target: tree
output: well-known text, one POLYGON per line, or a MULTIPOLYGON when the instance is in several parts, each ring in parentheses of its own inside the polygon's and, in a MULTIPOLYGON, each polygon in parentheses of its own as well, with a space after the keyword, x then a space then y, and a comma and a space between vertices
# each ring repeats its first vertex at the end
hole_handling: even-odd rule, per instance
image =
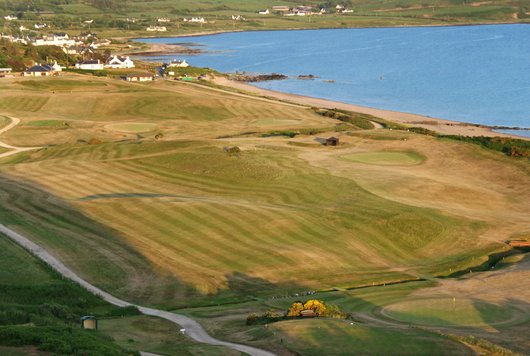
POLYGON ((300 316, 300 313, 303 309, 304 311, 304 306, 302 302, 298 301, 296 302, 294 302, 288 310, 288 311, 286 316, 291 317, 295 317, 300 316))

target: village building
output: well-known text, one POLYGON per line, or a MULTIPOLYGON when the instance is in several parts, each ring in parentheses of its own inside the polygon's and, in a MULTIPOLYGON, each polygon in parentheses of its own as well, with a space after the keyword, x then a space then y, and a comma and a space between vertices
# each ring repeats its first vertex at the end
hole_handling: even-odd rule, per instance
POLYGON ((281 12, 286 12, 290 11, 290 10, 289 6, 286 6, 282 5, 280 6, 272 6, 272 11, 281 12))
POLYGON ((19 43, 27 45, 28 44, 28 40, 24 38, 20 37, 10 36, 12 35, 6 35, 2 33, 1 35, 0 33, 0 39, 6 39, 11 42, 15 43, 19 43))
POLYGON ((0 78, 3 78, 11 74, 12 70, 12 68, 0 68, 0 78))
POLYGON ((92 19, 88 20, 83 21, 84 24, 92 24, 94 20, 92 19))
POLYGON ((193 17, 189 19, 185 18, 183 20, 184 22, 199 23, 204 23, 206 22, 204 18, 202 17, 193 17))
POLYGON ((135 67, 134 63, 130 58, 129 56, 119 56, 115 55, 110 57, 109 57, 105 64, 105 67, 108 68, 120 69, 129 68, 133 68, 135 67))
POLYGON ((186 68, 184 67, 189 67, 189 64, 185 61, 187 60, 176 60, 176 59, 167 64, 167 67, 181 67, 186 68))
POLYGON ((103 70, 104 68, 104 63, 103 63, 98 59, 94 60, 87 60, 81 61, 76 63, 75 66, 76 69, 89 70, 103 70))
POLYGON ((68 46, 74 46, 77 44, 75 40, 69 38, 68 34, 62 33, 58 33, 60 34, 46 35, 40 38, 35 39, 33 42, 34 46, 51 45, 63 47, 68 46))
POLYGON ((125 78, 126 81, 133 82, 141 82, 154 81, 154 76, 150 74, 128 74, 125 78))
POLYGON ((164 26, 150 26, 146 28, 146 31, 151 32, 163 32, 167 31, 167 28, 164 26))
POLYGON ((99 47, 108 46, 112 43, 110 40, 106 39, 101 39, 103 40, 97 40, 90 44, 91 47, 95 49, 98 49, 99 47))
POLYGON ((34 28, 38 30, 39 29, 43 29, 48 27, 48 25, 44 23, 45 24, 34 24, 34 28))
POLYGON ((8 16, 4 16, 4 19, 8 21, 18 20, 19 19, 15 16, 11 15, 6 15, 8 16))
POLYGON ((333 137, 331 137, 326 139, 326 146, 337 146, 339 143, 339 138, 333 137))
POLYGON ((54 69, 53 65, 45 64, 41 65, 36 65, 29 68, 24 72, 22 74, 23 76, 28 77, 38 77, 55 75, 56 71, 54 69))
POLYGON ((266 10, 260 10, 258 13, 258 14, 263 15, 268 15, 270 13, 268 9, 264 9, 266 10))
POLYGON ((156 20, 160 23, 167 23, 171 22, 171 19, 167 18, 159 18, 156 20))

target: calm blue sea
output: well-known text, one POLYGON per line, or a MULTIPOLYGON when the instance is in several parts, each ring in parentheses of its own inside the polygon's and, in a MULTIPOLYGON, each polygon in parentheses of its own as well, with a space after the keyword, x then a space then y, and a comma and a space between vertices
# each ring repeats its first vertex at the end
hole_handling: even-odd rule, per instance
MULTIPOLYGON (((225 72, 281 73, 291 76, 288 80, 264 82, 255 85, 269 89, 329 99, 366 106, 420 114, 459 121, 496 125, 530 127, 530 25, 488 25, 482 26, 404 28, 344 29, 321 30, 242 32, 199 37, 177 38, 138 39, 147 42, 195 44, 206 52, 197 56, 181 56, 193 65, 210 67, 225 72), (295 79, 300 74, 311 74, 319 77, 312 81, 295 79)), ((171 60, 174 56, 150 58, 156 60, 171 60)))

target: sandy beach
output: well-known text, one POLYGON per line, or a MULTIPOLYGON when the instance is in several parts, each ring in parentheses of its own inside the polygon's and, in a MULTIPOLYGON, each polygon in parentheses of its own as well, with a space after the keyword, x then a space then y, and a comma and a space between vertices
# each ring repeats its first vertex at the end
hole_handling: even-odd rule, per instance
POLYGON ((530 140, 530 138, 519 136, 505 134, 496 132, 491 128, 479 125, 464 123, 416 114, 392 111, 355 105, 336 101, 274 91, 260 88, 241 82, 222 77, 216 77, 212 79, 215 84, 236 89, 245 92, 264 97, 310 107, 316 107, 332 109, 333 108, 372 115, 393 122, 421 127, 443 134, 451 135, 474 136, 492 136, 509 137, 530 140))

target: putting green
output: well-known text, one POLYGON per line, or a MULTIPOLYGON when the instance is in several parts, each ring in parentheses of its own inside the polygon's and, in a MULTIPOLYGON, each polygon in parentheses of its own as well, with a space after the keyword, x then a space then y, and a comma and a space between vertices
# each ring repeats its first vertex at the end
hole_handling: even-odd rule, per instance
POLYGON ((397 165, 415 165, 423 162, 425 158, 421 155, 417 153, 413 152, 401 152, 381 151, 379 152, 367 152, 350 154, 343 156, 344 159, 355 162, 374 165, 383 165, 388 166, 397 165))
POLYGON ((109 130, 127 133, 137 133, 153 131, 157 128, 157 125, 152 123, 120 123, 118 124, 114 124, 106 125, 105 128, 109 130))
POLYGON ((517 312, 514 308, 468 299, 449 298, 415 300, 398 303, 386 307, 381 311, 384 315, 399 321, 423 325, 436 326, 482 326, 498 324, 508 322, 517 317, 517 312))
POLYGON ((296 120, 282 119, 257 119, 259 120, 255 120, 251 123, 253 123, 260 126, 274 126, 300 124, 300 121, 296 120))

